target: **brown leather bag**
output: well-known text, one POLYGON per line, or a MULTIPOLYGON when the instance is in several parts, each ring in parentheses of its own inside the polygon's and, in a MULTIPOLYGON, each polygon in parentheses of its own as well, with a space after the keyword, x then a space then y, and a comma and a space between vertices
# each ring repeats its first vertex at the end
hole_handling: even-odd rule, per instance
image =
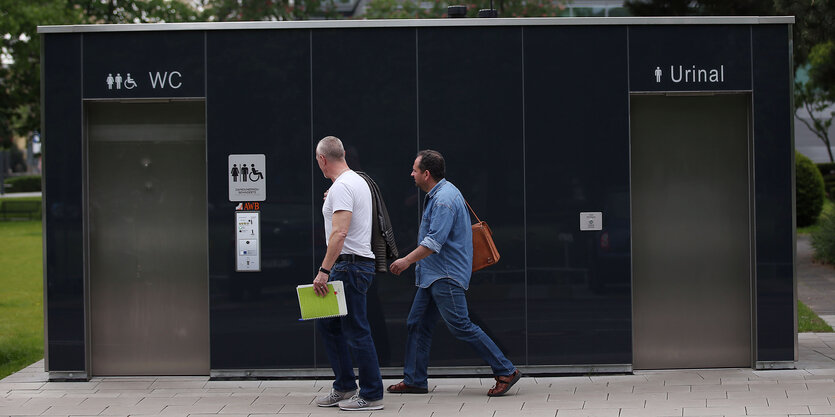
POLYGON ((477 222, 472 225, 473 249, 473 260, 472 271, 474 272, 496 263, 500 260, 500 255, 494 243, 492 236, 492 232, 486 222, 480 220, 469 204, 465 201, 469 209, 475 217, 477 222))

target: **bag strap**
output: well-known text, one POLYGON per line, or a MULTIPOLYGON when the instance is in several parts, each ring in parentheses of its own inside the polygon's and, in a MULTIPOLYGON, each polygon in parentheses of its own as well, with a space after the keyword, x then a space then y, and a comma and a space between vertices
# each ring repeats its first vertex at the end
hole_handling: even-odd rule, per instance
POLYGON ((477 215, 465 199, 465 203, 469 209, 470 211, 475 217, 478 223, 480 223, 481 222, 477 215))

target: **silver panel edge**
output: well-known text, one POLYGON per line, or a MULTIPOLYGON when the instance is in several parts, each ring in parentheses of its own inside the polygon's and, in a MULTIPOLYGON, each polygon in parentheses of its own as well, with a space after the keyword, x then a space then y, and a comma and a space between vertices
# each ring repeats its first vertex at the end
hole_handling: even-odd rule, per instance
POLYGON ((750 17, 553 17, 533 18, 505 18, 483 19, 474 18, 452 19, 391 19, 369 20, 334 20, 231 22, 158 23, 144 24, 59 25, 48 25, 38 26, 38 33, 126 32, 141 31, 230 30, 253 29, 304 29, 327 28, 369 28, 392 27, 455 27, 484 26, 599 25, 695 25, 718 24, 794 24, 795 16, 784 16, 764 17, 752 16, 750 17))
MULTIPOLYGON (((790 156, 791 185, 792 231, 792 272, 793 298, 794 350, 794 360, 799 361, 798 318, 798 285, 797 262, 797 226, 796 217, 797 213, 796 202, 796 165, 794 152, 790 156)), ((793 65, 794 59, 793 49, 794 45, 793 30, 789 26, 788 30, 789 48, 788 46, 789 61, 789 84, 790 91, 793 91, 795 80, 795 73, 793 65)), ((796 149, 795 126, 795 99, 794 94, 789 93, 790 107, 790 133, 791 149, 796 149)))
POLYGON ((90 378, 86 371, 49 371, 49 381, 88 381, 90 378))
POLYGON ((792 370, 796 369, 796 361, 756 361, 756 370, 792 370))
MULTIPOLYGON (((48 246, 48 237, 47 233, 48 229, 47 211, 46 176, 46 147, 42 145, 41 152, 41 191, 42 251, 42 296, 43 304, 44 354, 44 370, 48 371, 50 366, 49 335, 48 284, 48 260, 47 256, 48 246)), ((40 92, 39 96, 41 105, 40 112, 41 113, 40 130, 42 138, 46 138, 45 117, 46 110, 45 99, 45 61, 45 42, 40 42, 40 60, 41 64, 40 73, 40 92)))
POLYGON ((86 103, 89 102, 106 102, 129 103, 163 103, 187 101, 205 101, 205 97, 201 96, 194 97, 143 97, 101 98, 94 97, 92 98, 83 98, 82 101, 86 103))
MULTIPOLYGON (((332 378, 334 373, 328 368, 297 368, 293 369, 267 369, 239 370, 211 369, 210 378, 282 378, 293 377, 300 378, 323 377, 332 378)), ((633 373, 632 364, 605 364, 603 365, 566 365, 518 366, 519 370, 525 375, 550 374, 594 374, 633 373)), ((492 369, 486 367, 429 367, 429 377, 472 375, 492 377, 492 369)), ((402 377, 402 367, 382 367, 381 371, 382 377, 402 377)))
POLYGON ((708 96, 726 94, 751 94, 753 90, 720 90, 669 90, 647 91, 630 91, 629 94, 641 96, 650 95, 682 96, 708 96))

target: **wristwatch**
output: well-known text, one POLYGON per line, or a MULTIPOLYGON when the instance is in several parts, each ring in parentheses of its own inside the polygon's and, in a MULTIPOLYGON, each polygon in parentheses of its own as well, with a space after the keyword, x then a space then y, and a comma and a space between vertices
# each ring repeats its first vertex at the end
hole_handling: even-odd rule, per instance
POLYGON ((323 273, 329 276, 331 272, 330 270, 326 269, 323 267, 319 267, 318 271, 323 273))

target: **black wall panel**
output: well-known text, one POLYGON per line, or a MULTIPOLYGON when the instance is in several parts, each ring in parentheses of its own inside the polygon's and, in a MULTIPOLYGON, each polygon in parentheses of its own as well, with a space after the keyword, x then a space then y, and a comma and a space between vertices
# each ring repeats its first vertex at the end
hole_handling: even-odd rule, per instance
POLYGON ((630 91, 682 91, 751 90, 751 50, 750 27, 741 25, 704 25, 682 26, 652 25, 640 26, 629 26, 629 61, 630 91))
POLYGON ((181 32, 151 32, 95 33, 84 35, 84 98, 137 98, 160 97, 203 97, 205 84, 204 73, 204 33, 197 31, 185 31, 181 32), (128 85, 128 76, 134 82, 128 85))
POLYGON ((631 363, 631 326, 629 192, 629 137, 627 64, 626 27, 607 26, 603 27, 547 27, 525 28, 525 155, 527 278, 529 364, 614 364, 631 363), (603 230, 579 232, 580 212, 603 212, 603 230))
MULTIPOLYGON (((312 59, 313 133, 308 151, 298 157, 310 164, 313 181, 312 217, 314 221, 315 267, 319 266, 326 251, 322 212, 322 194, 332 183, 323 176, 314 159, 313 152, 319 140, 328 135, 339 136, 346 148, 346 159, 351 169, 368 172, 379 186, 387 204, 401 256, 414 249, 417 236, 417 190, 410 176, 411 168, 417 148, 415 28, 394 29, 324 30, 312 32, 312 59)), ((368 316, 381 366, 402 366, 406 319, 414 292, 414 267, 398 276, 391 274, 377 274, 368 294, 368 316)), ((318 342, 317 366, 329 367, 324 350, 318 342)), ((307 283, 313 279, 314 267, 299 277, 307 283)))
MULTIPOLYGON (((490 225, 502 257, 498 264, 473 274, 467 295, 470 318, 490 336, 515 365, 526 364, 526 344, 524 250, 524 196, 522 104, 522 31, 519 27, 494 28, 429 28, 418 31, 419 149, 436 149, 446 157, 446 178, 457 186, 479 217, 490 225)), ((430 366, 483 365, 483 360, 465 343, 454 338, 441 321, 434 335, 430 366)), ((402 167, 405 174, 413 159, 402 167)))
POLYGON ((211 369, 311 367, 312 363, 313 337, 312 323, 298 321, 299 313, 295 286, 313 275, 312 218, 310 123, 310 31, 220 31, 207 33, 207 140, 210 297, 211 369), (235 272, 235 242, 234 203, 228 201, 228 183, 226 170, 229 154, 265 154, 269 177, 266 201, 261 204, 262 272, 235 272))
POLYGON ((795 335, 795 291, 793 258, 794 254, 793 241, 792 172, 794 168, 791 96, 792 92, 789 34, 790 28, 782 25, 758 26, 752 28, 753 64, 753 112, 755 184, 756 238, 757 352, 756 361, 794 361, 795 335))
POLYGON ((46 273, 48 277, 45 290, 45 301, 47 305, 47 327, 48 371, 85 371, 84 293, 83 178, 82 116, 81 77, 81 57, 82 35, 63 34, 46 37, 43 42, 43 120, 44 142, 43 171, 46 179, 43 199, 44 225, 46 245, 45 260, 46 273))

